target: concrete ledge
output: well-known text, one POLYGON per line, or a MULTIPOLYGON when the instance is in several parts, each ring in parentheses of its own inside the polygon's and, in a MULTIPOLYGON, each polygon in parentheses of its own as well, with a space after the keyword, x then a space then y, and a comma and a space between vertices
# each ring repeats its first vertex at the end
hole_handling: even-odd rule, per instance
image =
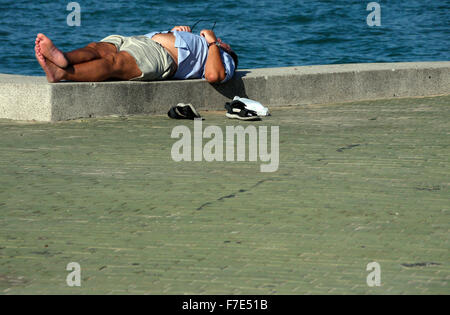
POLYGON ((199 110, 223 110, 224 104, 236 95, 257 100, 266 106, 275 106, 330 103, 387 98, 425 96, 450 94, 450 61, 440 62, 357 64, 309 66, 240 70, 231 81, 223 85, 211 85, 202 80, 151 82, 141 82, 121 81, 93 83, 63 82, 49 85, 44 77, 35 77, 0 74, 0 118, 20 120, 55 121, 87 117, 95 117, 111 115, 144 114, 165 114, 171 106, 181 102, 194 104, 199 110))

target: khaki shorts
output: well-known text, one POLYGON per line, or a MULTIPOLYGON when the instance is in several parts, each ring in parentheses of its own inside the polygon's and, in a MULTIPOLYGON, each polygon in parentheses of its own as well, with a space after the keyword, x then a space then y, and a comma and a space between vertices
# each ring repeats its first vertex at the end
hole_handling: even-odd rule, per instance
POLYGON ((118 51, 126 51, 134 57, 138 66, 142 73, 140 77, 133 78, 132 80, 139 80, 144 81, 168 79, 174 75, 177 69, 176 64, 168 52, 160 44, 145 36, 132 36, 128 37, 119 35, 111 35, 101 40, 101 42, 106 42, 114 44, 118 51))

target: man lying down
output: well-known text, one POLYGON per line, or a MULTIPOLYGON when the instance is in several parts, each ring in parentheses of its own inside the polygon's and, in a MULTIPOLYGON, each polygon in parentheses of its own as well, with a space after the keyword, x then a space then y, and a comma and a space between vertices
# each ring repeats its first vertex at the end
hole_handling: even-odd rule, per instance
POLYGON ((154 32, 140 36, 129 36, 111 35, 98 42, 93 42, 80 49, 65 53, 58 49, 48 37, 40 33, 35 40, 35 54, 38 61, 45 72, 48 81, 54 83, 64 80, 73 81, 98 82, 111 79, 122 80, 140 80, 145 81, 175 79, 197 79, 202 78, 211 83, 222 83, 227 81, 233 76, 238 64, 238 58, 229 45, 218 39, 212 30, 202 30, 199 35, 193 34, 189 26, 175 26, 170 32, 154 32))

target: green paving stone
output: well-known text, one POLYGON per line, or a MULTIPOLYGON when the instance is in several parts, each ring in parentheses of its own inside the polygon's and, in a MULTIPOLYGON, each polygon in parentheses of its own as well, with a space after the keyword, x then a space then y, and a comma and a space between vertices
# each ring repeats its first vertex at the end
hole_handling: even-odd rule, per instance
MULTIPOLYGON (((260 173, 260 162, 173 162, 170 152, 174 141, 170 135, 176 125, 186 125, 193 131, 193 122, 171 120, 163 116, 137 116, 79 120, 48 124, 0 120, 0 294, 383 294, 450 294, 449 218, 450 96, 428 98, 401 99, 339 104, 273 108, 273 116, 252 124, 256 126, 280 126, 280 163, 277 173, 260 173), (66 286, 66 264, 77 261, 82 267, 82 284, 80 288, 66 286), (381 265, 381 287, 369 288, 366 283, 366 265, 374 260, 381 265)), ((226 119, 224 113, 206 112, 202 127, 241 125, 250 124, 226 119)))

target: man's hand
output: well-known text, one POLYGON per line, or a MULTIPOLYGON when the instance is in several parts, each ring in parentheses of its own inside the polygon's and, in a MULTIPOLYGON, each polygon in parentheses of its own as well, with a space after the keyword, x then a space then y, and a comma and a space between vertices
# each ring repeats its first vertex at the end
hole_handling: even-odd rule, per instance
POLYGON ((203 30, 200 32, 200 36, 205 37, 206 40, 208 44, 212 43, 217 41, 217 39, 213 31, 211 30, 203 30))
POLYGON ((178 31, 191 32, 191 28, 188 26, 176 26, 170 31, 174 32, 172 31, 178 31))
POLYGON ((217 40, 220 44, 221 48, 228 52, 232 51, 231 50, 231 46, 228 44, 224 42, 219 38, 217 40))

